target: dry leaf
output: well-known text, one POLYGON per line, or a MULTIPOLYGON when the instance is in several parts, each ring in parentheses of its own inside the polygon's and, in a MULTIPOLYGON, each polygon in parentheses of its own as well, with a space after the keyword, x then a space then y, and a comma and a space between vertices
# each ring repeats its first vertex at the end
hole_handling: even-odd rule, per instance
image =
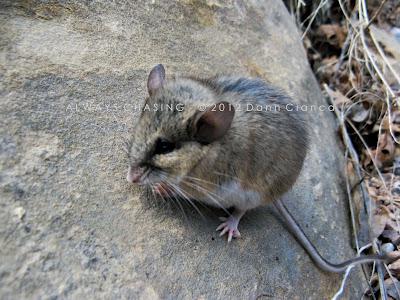
POLYGON ((351 100, 344 95, 339 91, 335 91, 331 89, 327 86, 325 86, 325 89, 330 97, 337 107, 342 108, 340 107, 345 107, 351 104, 352 102, 351 100))
POLYGON ((400 111, 393 111, 391 115, 391 123, 389 121, 389 117, 387 116, 386 115, 382 121, 382 129, 390 131, 388 130, 392 129, 390 130, 394 133, 400 133, 400 111), (389 126, 389 125, 390 123, 391 125, 391 129, 389 126))
MULTIPOLYGON (((384 5, 378 0, 365 2, 370 16, 377 15, 373 22, 366 28, 362 22, 351 24, 357 29, 350 32, 348 48, 344 47, 347 36, 346 24, 350 25, 344 16, 338 15, 336 10, 330 10, 330 18, 314 24, 304 41, 308 59, 319 81, 332 101, 341 111, 346 112, 346 117, 349 122, 345 125, 355 148, 361 158, 362 171, 365 178, 364 182, 375 209, 370 217, 370 230, 374 238, 379 237, 381 243, 390 243, 400 247, 400 149, 395 142, 394 137, 400 140, 400 110, 398 106, 400 94, 400 85, 396 73, 400 75, 400 39, 395 36, 400 30, 396 29, 394 34, 389 32, 393 26, 400 28, 400 9, 399 0, 393 0, 385 1, 384 5), (379 54, 371 36, 375 38, 386 55, 385 59, 379 54), (357 33, 358 29, 365 29, 365 46, 360 40, 357 33), (370 63, 370 59, 374 60, 382 75, 376 74, 370 63), (388 86, 393 90, 395 96, 390 96, 387 104, 388 86), (350 126, 350 121, 361 136, 354 134, 350 126), (371 51, 372 58, 367 60, 366 47, 371 51), (366 148, 360 143, 361 137, 365 141, 366 148), (381 75, 385 79, 385 83, 380 80, 381 75), (386 105, 391 104, 390 111, 386 105)), ((396 278, 394 284, 386 272, 385 279, 388 299, 400 299, 396 289, 399 283, 396 278)), ((359 165, 348 162, 347 167, 347 176, 351 179, 355 178, 354 169, 359 165)), ((391 272, 400 280, 400 261, 390 265, 391 272)), ((375 272, 371 283, 377 296, 379 291, 378 278, 375 272)), ((349 4, 349 10, 356 12, 358 8, 349 4)), ((400 251, 389 252, 399 255, 400 251)), ((339 8, 334 3, 332 7, 339 8)))
POLYGON ((380 135, 377 148, 369 151, 371 154, 371 156, 365 148, 363 151, 363 158, 362 163, 365 168, 374 160, 376 166, 380 169, 385 165, 393 164, 396 149, 395 144, 391 135, 390 132, 385 132, 380 135))
POLYGON ((398 110, 393 112, 391 117, 392 125, 392 131, 396 133, 400 133, 400 110, 399 112, 398 110))
POLYGON ((400 241, 400 235, 397 231, 392 229, 393 230, 384 230, 382 233, 382 237, 391 241, 393 244, 398 245, 400 241))
POLYGON ((394 174, 394 175, 399 176, 400 174, 400 156, 397 156, 394 160, 393 166, 394 174))
POLYGON ((343 48, 342 47, 346 38, 347 33, 345 28, 340 26, 337 24, 322 24, 324 25, 320 25, 316 32, 318 36, 331 45, 339 48, 343 48))
POLYGON ((381 197, 385 197, 387 194, 384 188, 382 181, 379 179, 373 177, 371 178, 366 179, 366 186, 369 194, 371 198, 377 202, 381 197))
POLYGON ((378 237, 379 237, 384 230, 386 226, 386 225, 390 219, 389 214, 385 209, 380 209, 379 211, 375 211, 374 215, 372 216, 371 223, 371 233, 373 238, 378 237))
MULTIPOLYGON (((391 188, 391 192, 394 197, 399 196, 400 194, 400 181, 396 175, 396 179, 392 181, 394 182, 393 183, 391 188)), ((397 175, 399 174, 395 174, 396 172, 397 167, 396 166, 396 162, 394 165, 394 170, 395 170, 394 174, 397 175)), ((395 161, 398 161, 396 158, 395 161)))
POLYGON ((388 278, 384 280, 384 281, 386 288, 387 295, 393 298, 394 299, 399 300, 399 296, 397 290, 400 290, 400 285, 397 279, 395 278, 388 278))
POLYGON ((335 75, 336 69, 336 65, 338 61, 338 60, 337 56, 332 56, 324 58, 323 58, 318 67, 316 71, 317 72, 322 81, 329 82, 334 75, 335 75))
POLYGON ((374 36, 379 43, 381 44, 385 51, 398 61, 400 61, 400 44, 397 40, 395 36, 390 33, 386 32, 385 30, 381 29, 376 26, 372 24, 370 27, 370 31, 374 36))
POLYGON ((398 275, 400 275, 400 260, 396 260, 396 261, 389 265, 389 269, 393 272, 393 274, 397 276, 398 275))
POLYGON ((353 105, 350 112, 349 117, 351 120, 357 123, 360 123, 366 121, 370 114, 370 110, 365 108, 363 104, 364 103, 358 103, 354 105, 353 105))
POLYGON ((378 146, 376 150, 376 160, 380 162, 381 166, 382 165, 388 162, 392 162, 394 158, 395 148, 394 142, 390 133, 389 132, 385 132, 379 137, 378 146))

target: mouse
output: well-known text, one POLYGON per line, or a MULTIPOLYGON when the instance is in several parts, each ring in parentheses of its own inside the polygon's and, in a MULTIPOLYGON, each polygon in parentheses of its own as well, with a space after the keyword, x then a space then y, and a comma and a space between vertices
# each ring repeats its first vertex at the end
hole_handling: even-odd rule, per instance
POLYGON ((128 163, 127 181, 133 184, 150 188, 152 192, 164 198, 174 197, 189 201, 193 199, 201 203, 223 209, 228 214, 220 218, 222 223, 215 229, 230 242, 235 238, 240 238, 239 223, 244 214, 263 205, 272 204, 276 209, 290 231, 320 269, 330 272, 343 272, 351 265, 381 261, 387 262, 391 259, 386 255, 367 255, 354 258, 339 264, 334 264, 324 259, 304 233, 282 201, 282 197, 292 188, 300 174, 310 143, 308 123, 304 112, 291 108, 295 103, 286 93, 259 78, 251 78, 229 75, 219 75, 208 78, 200 78, 193 76, 167 77, 163 64, 158 64, 152 68, 147 79, 148 96, 145 101, 127 147, 128 163))

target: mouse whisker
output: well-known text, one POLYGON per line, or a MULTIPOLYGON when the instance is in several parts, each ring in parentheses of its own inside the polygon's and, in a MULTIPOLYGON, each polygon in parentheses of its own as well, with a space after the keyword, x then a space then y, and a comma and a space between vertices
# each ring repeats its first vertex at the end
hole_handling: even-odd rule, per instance
POLYGON ((223 206, 221 204, 216 198, 218 198, 222 200, 225 200, 216 194, 204 188, 199 185, 188 181, 183 179, 182 182, 202 192, 204 196, 215 202, 217 206, 224 210, 229 216, 230 214, 230 212, 223 206))
POLYGON ((199 209, 186 193, 178 186, 171 182, 166 179, 167 184, 170 185, 173 190, 177 193, 181 195, 183 199, 187 201, 199 214, 204 220, 205 218, 204 216, 199 209))
POLYGON ((150 187, 150 190, 152 194, 153 202, 156 202, 157 201, 157 197, 154 190, 154 186, 152 185, 148 186, 150 187))
MULTIPOLYGON (((169 179, 170 184, 171 182, 181 190, 181 192, 183 192, 187 195, 189 199, 187 200, 191 200, 193 203, 192 199, 193 200, 197 203, 201 205, 201 206, 209 211, 211 211, 209 206, 208 206, 200 201, 195 201, 198 200, 195 196, 188 191, 184 191, 183 189, 179 187, 179 184, 181 181, 179 182, 175 180, 176 181, 173 181, 169 179)), ((166 174, 165 171, 164 173, 166 174)), ((166 176, 165 178, 167 179, 166 176)))
POLYGON ((191 180, 194 180, 208 184, 210 184, 219 188, 226 189, 224 190, 230 191, 230 189, 222 186, 223 185, 217 184, 214 182, 209 181, 202 179, 186 175, 185 174, 185 178, 187 178, 191 180))
POLYGON ((187 216, 182 205, 179 200, 179 199, 176 198, 175 195, 174 195, 170 193, 160 185, 159 187, 163 192, 164 193, 169 196, 169 198, 173 200, 173 203, 179 204, 178 205, 186 221, 188 220, 187 216))
POLYGON ((212 211, 208 205, 207 207, 207 204, 200 202, 202 201, 197 201, 196 197, 191 194, 190 192, 186 191, 185 190, 185 194, 188 195, 189 199, 193 200, 191 201, 198 204, 202 207, 211 212, 212 212, 212 211))
MULTIPOLYGON (((159 174, 162 179, 170 184, 172 184, 176 187, 183 193, 185 193, 186 196, 184 200, 186 200, 191 203, 192 207, 193 206, 195 205, 193 201, 190 199, 197 199, 192 194, 187 191, 183 191, 183 189, 179 187, 179 183, 176 181, 173 182, 169 176, 168 177, 168 173, 162 170, 158 170, 159 174)), ((200 201, 198 203, 203 207, 208 210, 210 210, 210 208, 206 205, 200 201)), ((217 204, 219 207, 223 208, 218 202, 217 200, 214 200, 217 204)), ((204 215, 201 216, 204 218, 204 215)), ((208 193, 210 192, 208 191, 207 191, 208 193)), ((197 207, 196 211, 198 209, 197 207)))

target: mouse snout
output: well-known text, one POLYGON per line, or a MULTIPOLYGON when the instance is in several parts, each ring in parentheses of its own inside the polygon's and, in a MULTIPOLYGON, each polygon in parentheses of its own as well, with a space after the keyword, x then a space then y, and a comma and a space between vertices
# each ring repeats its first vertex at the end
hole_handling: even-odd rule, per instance
POLYGON ((145 168, 143 167, 129 167, 127 175, 127 181, 131 183, 138 183, 140 180, 145 171, 145 168))

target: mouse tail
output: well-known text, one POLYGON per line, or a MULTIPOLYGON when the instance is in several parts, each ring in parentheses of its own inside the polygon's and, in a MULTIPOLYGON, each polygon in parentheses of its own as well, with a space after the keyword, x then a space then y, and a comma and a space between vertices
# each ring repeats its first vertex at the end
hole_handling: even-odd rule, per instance
POLYGON ((306 251, 317 266, 321 269, 328 272, 340 273, 346 271, 347 268, 354 265, 376 262, 379 261, 389 263, 396 260, 400 257, 391 257, 384 255, 376 255, 360 256, 346 261, 338 264, 334 264, 330 262, 323 258, 314 246, 310 241, 301 228, 297 223, 294 218, 280 199, 274 201, 274 205, 279 212, 281 216, 284 220, 290 231, 301 245, 306 251))

